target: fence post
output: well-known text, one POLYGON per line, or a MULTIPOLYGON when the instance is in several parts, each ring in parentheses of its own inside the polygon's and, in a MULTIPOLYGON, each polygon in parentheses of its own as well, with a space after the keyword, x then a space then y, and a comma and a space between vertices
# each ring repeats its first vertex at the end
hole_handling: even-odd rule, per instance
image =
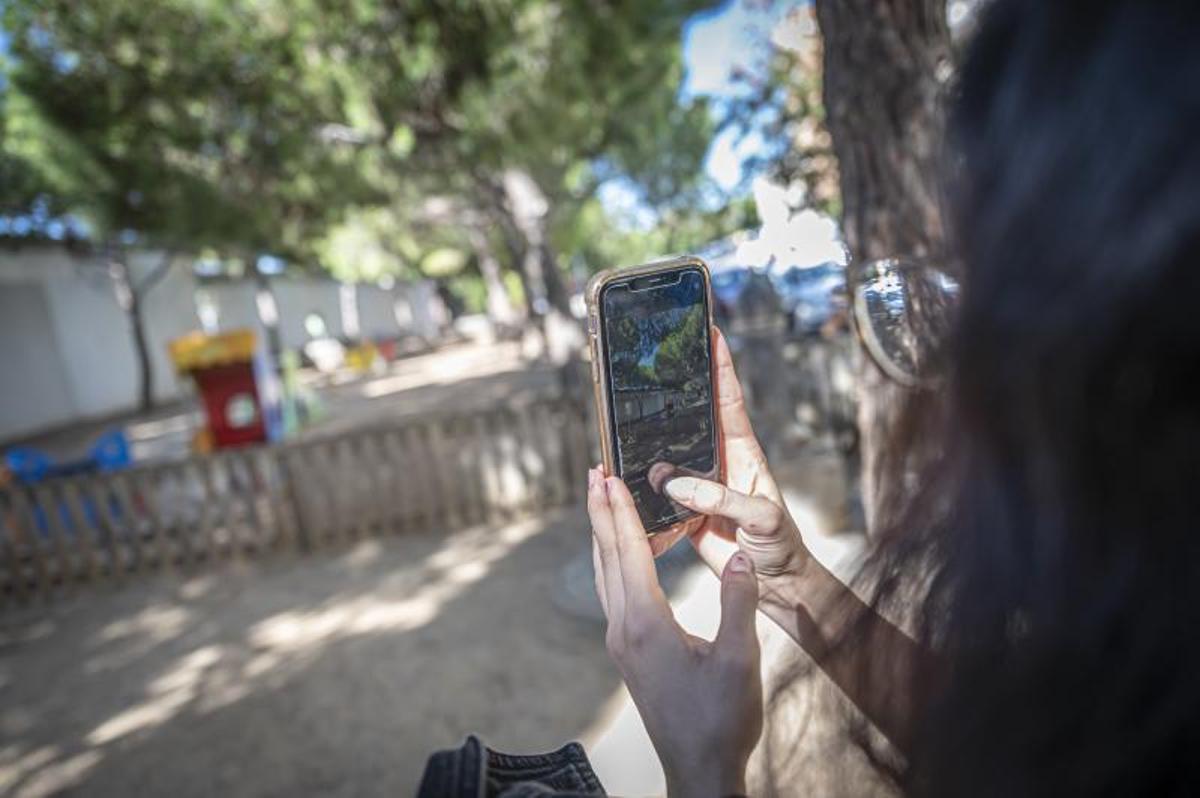
POLYGON ((298 448, 284 449, 278 454, 278 469, 282 484, 283 504, 292 512, 293 516, 296 543, 299 550, 304 553, 310 553, 313 547, 311 533, 303 506, 298 502, 296 463, 300 453, 298 448))
POLYGON ((60 587, 65 593, 71 591, 74 578, 74 566, 65 543, 65 535, 60 514, 60 508, 52 484, 42 484, 34 487, 32 493, 35 505, 41 507, 46 524, 46 534, 50 537, 56 571, 60 587))
POLYGON ((15 486, 0 491, 0 589, 15 601, 70 591, 85 582, 99 583, 104 575, 119 583, 131 577, 178 568, 184 571, 294 546, 305 554, 342 538, 353 539, 423 526, 442 532, 467 524, 490 524, 573 502, 581 493, 582 473, 589 463, 588 400, 577 379, 578 363, 562 366, 560 394, 524 399, 470 412, 388 422, 380 427, 310 441, 219 453, 164 465, 138 466, 128 471, 55 480, 30 488, 15 486))
POLYGON ((7 564, 8 588, 14 602, 20 603, 26 596, 27 588, 24 573, 24 566, 21 560, 19 522, 13 503, 13 498, 16 494, 15 490, 0 491, 0 499, 8 499, 0 504, 0 520, 3 524, 4 559, 7 564))
POLYGON ((164 572, 173 569, 165 525, 161 510, 161 494, 169 474, 169 469, 153 470, 148 469, 137 473, 133 478, 136 490, 145 505, 147 517, 150 523, 154 547, 157 553, 157 571, 164 572))
POLYGON ((134 573, 146 569, 146 564, 142 549, 142 533, 137 505, 129 489, 129 484, 125 474, 118 472, 108 478, 111 494, 115 499, 117 509, 121 511, 120 517, 122 522, 118 526, 122 531, 130 553, 129 571, 134 573))
POLYGON ((99 582, 103 575, 103 562, 94 538, 95 528, 87 514, 77 479, 70 479, 63 486, 62 492, 68 519, 70 526, 77 530, 76 540, 81 541, 87 581, 94 583, 99 582))
POLYGON ((434 499, 431 505, 432 524, 438 529, 455 528, 459 517, 458 509, 453 499, 452 486, 446 463, 447 455, 444 432, 440 419, 436 419, 423 427, 425 434, 429 456, 426 460, 434 485, 433 495, 434 499))
POLYGON ((401 477, 416 489, 410 493, 416 498, 414 518, 415 522, 426 530, 432 530, 437 524, 435 516, 437 502, 436 479, 433 468, 429 461, 430 448, 428 444, 427 430, 424 426, 413 423, 405 426, 403 430, 403 444, 405 452, 404 465, 408 470, 401 477))
POLYGON ((560 369, 560 386, 566 401, 567 421, 564 438, 569 453, 565 463, 570 470, 569 478, 571 487, 568 497, 568 501, 580 501, 586 496, 585 475, 594 464, 592 448, 594 426, 592 416, 594 411, 592 393, 590 389, 590 369, 582 359, 567 361, 560 369))
POLYGON ((34 574, 40 591, 45 598, 49 598, 52 590, 49 574, 42 549, 38 527, 38 522, 35 505, 30 501, 29 497, 24 489, 18 489, 13 492, 14 504, 14 514, 19 520, 26 531, 28 555, 32 564, 34 574))

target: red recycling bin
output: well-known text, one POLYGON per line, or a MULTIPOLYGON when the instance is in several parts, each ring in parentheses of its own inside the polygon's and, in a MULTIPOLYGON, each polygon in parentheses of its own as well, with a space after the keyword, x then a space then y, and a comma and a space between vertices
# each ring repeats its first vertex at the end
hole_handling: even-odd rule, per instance
POLYGON ((236 330, 211 336, 197 331, 169 343, 172 359, 178 369, 192 378, 200 394, 207 418, 207 427, 213 447, 218 448, 268 441, 268 426, 256 363, 256 336, 252 330, 236 330))
POLYGON ((253 363, 246 362, 214 366, 190 372, 201 395, 214 445, 218 448, 263 442, 268 439, 262 404, 258 392, 253 363))

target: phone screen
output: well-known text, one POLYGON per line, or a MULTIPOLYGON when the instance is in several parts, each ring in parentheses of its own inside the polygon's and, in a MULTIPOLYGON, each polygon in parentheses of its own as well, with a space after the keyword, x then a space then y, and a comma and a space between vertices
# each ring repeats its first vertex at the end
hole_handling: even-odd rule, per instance
POLYGON ((604 352, 608 370, 610 415, 613 420, 613 443, 617 472, 630 488, 646 531, 654 531, 695 514, 669 499, 663 491, 664 482, 680 472, 715 479, 717 462, 712 388, 708 294, 701 270, 686 266, 674 271, 607 284, 600 297, 604 352))

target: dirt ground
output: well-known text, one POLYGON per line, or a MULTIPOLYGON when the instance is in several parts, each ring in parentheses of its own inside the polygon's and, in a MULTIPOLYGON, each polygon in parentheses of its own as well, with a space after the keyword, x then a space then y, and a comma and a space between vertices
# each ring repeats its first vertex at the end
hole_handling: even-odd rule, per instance
POLYGON ((424 759, 434 749, 455 745, 470 730, 511 751, 545 749, 588 733, 619 684, 606 658, 598 624, 562 613, 549 599, 560 571, 586 538, 577 512, 495 529, 473 529, 446 538, 414 537, 367 542, 336 556, 283 560, 242 572, 220 572, 183 581, 161 579, 111 592, 82 596, 73 602, 6 621, 0 652, 0 793, 27 796, 72 792, 91 795, 404 795, 413 793, 424 759))
MULTIPOLYGON (((662 790, 662 776, 643 728, 603 648, 603 624, 586 602, 590 594, 588 532, 582 508, 502 527, 469 529, 447 537, 413 536, 368 541, 338 553, 293 557, 187 578, 165 578, 82 595, 49 607, 34 607, 4 619, 0 639, 0 794, 17 796, 78 795, 264 796, 312 794, 358 796, 413 794, 426 756, 474 731, 500 750, 524 752, 552 749, 568 739, 582 739, 609 791, 624 795, 653 794, 662 790)), ((829 536, 819 497, 836 488, 836 468, 812 459, 792 470, 792 507, 822 559, 846 563, 860 545, 857 535, 829 536)), ((666 581, 682 624, 696 633, 711 633, 718 619, 718 582, 682 548, 666 562, 666 581)), ((789 782, 827 787, 820 794, 861 794, 845 776, 845 746, 813 726, 799 750, 818 761, 789 782)), ((775 678, 796 659, 794 647, 763 620, 764 669, 775 678)), ((779 728, 812 712, 791 708, 779 728)), ((798 703, 809 707, 815 694, 808 688, 798 703)), ((763 773, 765 752, 755 766, 763 773)))
MULTIPOLYGON (((0 616, 0 795, 193 796, 412 795, 429 752, 458 745, 467 733, 478 733, 493 747, 513 752, 550 750, 571 739, 581 739, 610 795, 661 795, 664 781, 652 747, 603 645, 603 625, 592 590, 589 533, 582 507, 514 525, 463 530, 449 536, 413 535, 363 542, 350 549, 270 560, 190 577, 164 577, 113 588, 87 590, 71 599, 0 616)), ((768 733, 751 763, 751 789, 759 795, 772 779, 785 794, 865 795, 878 787, 840 732, 846 703, 776 628, 759 618, 769 696, 788 686, 771 711, 768 733)), ((330 426, 472 403, 493 404, 553 388, 554 372, 529 368, 515 348, 463 347, 397 363, 385 374, 324 387, 330 426)), ((774 465, 793 512, 819 558, 848 569, 862 545, 861 535, 829 533, 843 527, 844 474, 836 458, 811 446, 774 465)), ((684 544, 660 561, 660 572, 680 622, 693 633, 712 634, 719 617, 718 584, 684 544)), ((168 418, 136 421, 145 442, 181 438, 168 418)))

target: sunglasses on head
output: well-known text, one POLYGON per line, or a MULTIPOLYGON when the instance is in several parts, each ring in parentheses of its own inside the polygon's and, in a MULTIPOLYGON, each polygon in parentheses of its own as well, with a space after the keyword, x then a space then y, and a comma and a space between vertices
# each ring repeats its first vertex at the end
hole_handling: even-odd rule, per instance
POLYGON ((860 339, 867 353, 885 375, 899 384, 912 388, 934 388, 939 384, 946 368, 946 343, 958 304, 959 284, 937 265, 927 260, 912 258, 885 258, 862 263, 853 268, 853 315, 860 339))

